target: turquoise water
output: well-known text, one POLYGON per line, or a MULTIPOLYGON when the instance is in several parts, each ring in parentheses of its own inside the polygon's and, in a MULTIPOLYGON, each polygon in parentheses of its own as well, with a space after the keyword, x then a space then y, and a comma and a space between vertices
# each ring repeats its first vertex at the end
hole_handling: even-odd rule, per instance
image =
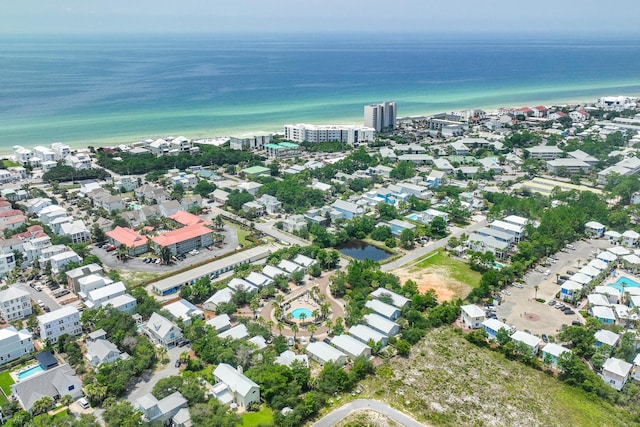
POLYGON ((613 284, 608 285, 608 286, 618 290, 621 294, 624 294, 624 287, 622 285, 614 284, 613 284))
POLYGON ((623 276, 620 276, 616 281, 616 283, 625 287, 640 287, 640 283, 623 276))
POLYGON ((571 38, 471 35, 461 38, 426 35, 324 35, 320 37, 298 34, 259 36, 89 36, 82 38, 63 36, 0 36, 0 148, 5 154, 14 143, 28 146, 63 141, 77 147, 136 141, 153 135, 218 136, 255 131, 281 131, 285 123, 363 123, 363 105, 386 100, 398 101, 398 116, 427 114, 466 108, 489 108, 587 100, 606 95, 640 95, 640 42, 636 40, 576 37, 571 38))
POLYGON ((292 316, 296 319, 300 319, 300 315, 304 313, 305 317, 306 321, 307 320, 311 319, 313 312, 309 309, 305 307, 301 307, 295 309, 291 311, 292 316))
POLYGON ((40 372, 44 372, 44 368, 40 365, 35 366, 20 372, 16 375, 19 380, 22 380, 40 372))
POLYGON ((417 221, 418 217, 418 215, 414 213, 413 214, 407 215, 405 218, 415 221, 417 221))

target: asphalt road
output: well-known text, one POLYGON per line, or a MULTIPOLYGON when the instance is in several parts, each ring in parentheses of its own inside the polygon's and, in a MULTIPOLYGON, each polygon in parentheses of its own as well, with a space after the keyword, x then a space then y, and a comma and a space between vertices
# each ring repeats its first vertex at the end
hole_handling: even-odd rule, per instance
POLYGON ((312 425, 312 427, 332 427, 353 412, 365 410, 371 410, 382 414, 404 427, 426 427, 414 419, 380 401, 365 399, 358 399, 342 406, 333 411, 312 425))
MULTIPOLYGON (((58 302, 50 293, 49 289, 43 284, 42 286, 43 290, 39 292, 32 288, 26 283, 18 283, 12 286, 19 288, 29 293, 34 303, 38 300, 42 300, 44 304, 48 306, 52 311, 60 308, 61 306, 58 302)), ((65 297, 62 297, 58 300, 64 300, 65 297)), ((69 296, 68 294, 66 297, 67 299, 69 296)))
POLYGON ((381 265, 381 270, 386 271, 392 270, 410 263, 435 250, 445 247, 450 237, 458 237, 463 234, 469 234, 487 225, 486 219, 470 225, 464 228, 455 228, 451 234, 447 237, 439 240, 430 242, 425 246, 414 249, 397 260, 381 265))

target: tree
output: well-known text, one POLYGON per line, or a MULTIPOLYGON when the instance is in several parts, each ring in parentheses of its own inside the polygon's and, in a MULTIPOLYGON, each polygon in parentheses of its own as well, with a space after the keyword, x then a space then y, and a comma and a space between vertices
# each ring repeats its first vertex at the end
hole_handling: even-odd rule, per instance
POLYGON ((52 397, 48 396, 43 396, 43 397, 34 402, 31 410, 34 415, 45 414, 53 405, 54 401, 52 397))
POLYGON ((316 325, 312 323, 307 328, 307 329, 310 333, 310 340, 313 340, 313 334, 317 331, 317 327, 316 325))
POLYGON ((441 217, 437 216, 431 221, 430 225, 430 229, 431 235, 435 238, 444 238, 447 234, 447 224, 445 219, 441 217))
POLYGON ((70 395, 68 394, 66 394, 62 396, 60 400, 60 404, 66 407, 68 411, 70 404, 74 402, 74 398, 70 395))
POLYGON ((291 330, 294 334, 294 341, 296 338, 297 332, 299 331, 299 327, 297 323, 293 323, 290 327, 291 330))
POLYGON ((398 217, 397 209, 392 205, 387 203, 380 203, 375 207, 381 220, 388 221, 392 220, 398 217))
POLYGON ((215 185, 206 180, 200 180, 196 185, 193 190, 194 194, 198 194, 203 197, 206 197, 216 189, 215 185))
POLYGON ((160 252, 160 258, 165 265, 169 265, 171 261, 172 255, 173 257, 171 250, 166 246, 162 246, 160 252))
POLYGON ((247 192, 243 191, 234 190, 229 193, 227 201, 227 205, 237 212, 241 210, 243 205, 246 203, 254 200, 254 196, 247 192))
POLYGON ((304 275, 305 275, 303 270, 295 270, 291 275, 291 280, 297 285, 303 284, 302 283, 304 279, 304 275))
POLYGON ((402 246, 407 249, 411 248, 414 246, 414 242, 415 236, 413 231, 409 229, 404 229, 401 233, 400 237, 400 241, 402 246))
POLYGON ((409 356, 411 347, 411 344, 407 341, 401 339, 396 342, 395 346, 398 353, 398 355, 405 357, 409 356))
POLYGON ((94 241, 98 243, 104 242, 106 239, 106 235, 103 229, 96 224, 92 227, 92 232, 94 241))
POLYGON ((126 400, 115 401, 108 406, 103 414, 103 418, 107 426, 108 427, 138 427, 142 422, 142 412, 134 410, 133 406, 126 400))
POLYGON ((393 235, 390 227, 383 225, 384 226, 379 226, 375 228, 374 229, 371 233, 370 235, 373 240, 380 241, 382 242, 389 238, 391 238, 393 235))

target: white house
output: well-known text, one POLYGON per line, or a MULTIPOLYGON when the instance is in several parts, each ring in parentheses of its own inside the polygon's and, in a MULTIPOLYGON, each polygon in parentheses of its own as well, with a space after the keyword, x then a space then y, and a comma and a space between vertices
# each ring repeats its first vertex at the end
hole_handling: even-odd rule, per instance
POLYGON ((196 318, 203 319, 204 317, 204 312, 188 301, 183 299, 174 302, 162 307, 166 310, 176 319, 181 319, 184 325, 187 326, 191 324, 192 320, 196 318))
POLYGON ((637 380, 640 380, 640 353, 638 354, 637 354, 633 361, 633 378, 637 380))
POLYGON ((372 297, 380 299, 382 297, 389 298, 392 305, 401 309, 409 305, 410 299, 384 288, 379 288, 370 293, 372 297))
POLYGON ((155 344, 170 348, 174 346, 183 339, 183 335, 181 329, 172 322, 159 314, 154 312, 145 325, 144 323, 142 330, 155 344))
POLYGON ((558 368, 558 361, 561 355, 566 352, 570 352, 570 350, 560 345, 553 343, 548 343, 543 347, 542 351, 543 361, 547 361, 549 365, 554 368, 558 368))
POLYGON ((400 326, 396 323, 381 316, 375 313, 368 314, 364 314, 363 318, 369 327, 389 337, 394 336, 398 334, 400 330, 400 326))
POLYGON ((621 335, 608 330, 602 329, 595 332, 594 335, 596 341, 595 344, 596 347, 600 347, 602 345, 607 345, 613 348, 618 344, 621 335))
POLYGON ((247 327, 244 324, 240 323, 235 326, 223 332, 219 333, 219 337, 223 339, 226 338, 230 338, 236 340, 247 338, 249 334, 247 327))
POLYGON ((230 329, 231 325, 230 317, 226 314, 221 314, 206 321, 205 324, 210 326, 218 333, 220 333, 230 329))
POLYGON ((615 323, 616 319, 614 311, 609 307, 597 306, 591 307, 591 315, 602 323, 611 325, 615 323))
POLYGON ((76 376, 74 371, 69 365, 65 364, 53 368, 39 374, 28 377, 11 386, 12 394, 27 412, 31 410, 35 402, 45 396, 48 396, 56 400, 67 394, 76 399, 83 395, 81 379, 76 376))
MULTIPOLYGON (((260 388, 255 382, 244 376, 240 369, 236 369, 225 363, 220 363, 216 368, 213 373, 216 383, 215 390, 218 385, 222 384, 227 387, 227 390, 231 395, 233 399, 232 401, 241 407, 246 408, 252 404, 260 404, 260 388)), ((218 387, 218 394, 223 391, 221 387, 218 387)), ((229 402, 221 402, 224 403, 231 403, 229 402)))
POLYGON ((464 325, 465 325, 471 329, 477 329, 482 327, 482 323, 485 319, 485 312, 481 308, 474 304, 461 306, 462 320, 464 325))
POLYGON ((602 224, 598 222, 594 221, 590 221, 585 224, 585 234, 590 237, 595 238, 599 238, 603 236, 605 232, 605 226, 602 224))
POLYGON ((51 343, 56 343, 59 337, 64 334, 75 336, 82 334, 82 328, 80 322, 80 313, 74 306, 66 306, 65 307, 55 310, 37 317, 40 334, 40 338, 44 341, 48 341, 51 343))
POLYGON ((90 365, 94 367, 104 363, 112 363, 118 360, 122 357, 122 354, 114 344, 105 339, 95 339, 97 340, 87 342, 85 355, 90 365))
POLYGON ((516 331, 510 336, 514 341, 522 343, 528 347, 532 350, 533 354, 537 354, 539 350, 539 346, 541 342, 540 338, 536 336, 526 332, 522 331, 516 331))
POLYGON ((393 321, 399 318, 401 313, 399 309, 393 306, 380 301, 376 299, 366 301, 365 307, 370 309, 388 319, 393 321))
MULTIPOLYGON (((168 425, 168 421, 170 420, 183 409, 188 408, 188 402, 178 390, 158 401, 150 392, 136 400, 134 407, 137 410, 143 413, 143 420, 145 423, 152 423, 157 421, 163 425, 168 425)), ((173 422, 171 425, 175 425, 173 422)))
POLYGON ((604 381, 609 385, 619 391, 621 390, 627 381, 633 365, 625 361, 615 358, 609 358, 604 363, 601 374, 604 381))
POLYGON ((11 326, 0 330, 0 365, 11 361, 17 359, 34 351, 34 345, 32 339, 32 334, 26 329, 18 331, 15 327, 11 326))
POLYGON ((349 330, 349 334, 363 343, 368 344, 372 342, 375 344, 381 344, 382 346, 386 346, 388 339, 385 335, 381 333, 376 330, 364 325, 358 325, 352 326, 349 330))
POLYGON ((487 334, 489 339, 495 339, 498 332, 502 329, 508 332, 510 331, 510 326, 496 319, 489 318, 482 322, 482 327, 487 334))
POLYGON ((308 357, 307 355, 298 355, 290 350, 286 350, 277 357, 275 358, 274 363, 281 365, 284 365, 290 367, 296 361, 300 363, 307 368, 309 366, 308 357))
POLYGON ((0 315, 5 322, 9 322, 27 317, 32 314, 32 308, 30 294, 26 291, 17 287, 10 287, 4 291, 0 291, 0 315))
POLYGON ((630 247, 634 247, 638 245, 638 239, 640 238, 640 234, 632 230, 626 230, 626 231, 622 233, 622 245, 625 246, 630 247))
POLYGON ((316 361, 322 365, 329 362, 335 363, 339 366, 343 366, 347 361, 347 355, 341 351, 323 342, 313 342, 307 346, 306 350, 310 358, 316 361))
POLYGON ((98 288, 88 292, 87 297, 84 303, 87 308, 99 308, 112 299, 118 296, 126 294, 126 288, 123 282, 116 282, 106 286, 98 288))
POLYGON ((331 339, 331 344, 351 357, 354 358, 361 356, 369 357, 371 354, 371 347, 360 341, 348 335, 343 334, 335 336, 331 339))
POLYGON ((203 308, 207 310, 215 312, 220 304, 227 303, 231 301, 233 297, 234 291, 227 287, 220 290, 215 293, 203 303, 203 308))

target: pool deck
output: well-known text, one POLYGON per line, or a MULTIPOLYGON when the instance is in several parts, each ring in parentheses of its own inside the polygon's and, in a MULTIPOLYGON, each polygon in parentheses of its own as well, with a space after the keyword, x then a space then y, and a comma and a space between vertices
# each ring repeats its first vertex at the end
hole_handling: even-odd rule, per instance
MULTIPOLYGON (((319 305, 310 297, 308 293, 305 293, 289 301, 290 307, 288 312, 292 312, 294 310, 298 308, 307 308, 312 312, 319 309, 319 305)), ((313 316, 305 318, 305 322, 312 320, 313 316)), ((292 318, 293 321, 300 322, 300 319, 292 318)))
POLYGON ((25 378, 19 379, 18 374, 25 371, 33 368, 40 365, 38 363, 34 363, 26 367, 15 370, 11 372, 10 373, 11 378, 17 383, 27 378, 29 378, 34 375, 33 374, 25 378))

